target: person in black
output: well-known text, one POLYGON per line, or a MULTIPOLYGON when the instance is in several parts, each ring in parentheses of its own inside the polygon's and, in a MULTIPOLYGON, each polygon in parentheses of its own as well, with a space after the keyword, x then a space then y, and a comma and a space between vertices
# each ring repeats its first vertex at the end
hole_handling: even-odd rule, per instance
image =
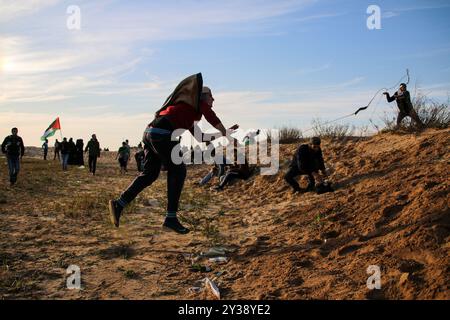
POLYGON ((68 140, 67 142, 67 138, 64 137, 62 142, 60 143, 60 147, 62 162, 62 167, 63 171, 67 171, 67 169, 70 153, 70 146, 68 140))
POLYGON ((76 143, 75 158, 75 165, 80 166, 84 166, 84 144, 83 139, 77 139, 76 143))
POLYGON ((94 175, 96 174, 96 170, 97 160, 100 156, 100 145, 95 134, 93 134, 91 139, 88 143, 85 149, 85 153, 89 151, 89 155, 88 159, 89 167, 90 172, 94 175))
POLYGON ((24 144, 22 138, 18 136, 18 129, 14 127, 11 131, 12 135, 6 137, 3 142, 1 146, 2 153, 6 155, 9 171, 10 181, 12 187, 17 181, 17 177, 20 170, 20 161, 24 155, 25 149, 24 144))
POLYGON ((47 160, 48 148, 48 139, 45 139, 45 140, 42 146, 43 151, 44 155, 44 160, 47 160))
POLYGON ((75 165, 76 163, 76 146, 73 140, 73 138, 70 138, 68 142, 69 153, 68 164, 71 165, 75 165))
POLYGON ((56 160, 57 157, 60 162, 60 155, 61 145, 60 147, 61 143, 60 143, 57 138, 54 145, 54 159, 52 160, 56 160))
POLYGON ((315 180, 317 180, 319 184, 324 181, 319 173, 320 170, 324 176, 326 176, 326 172, 322 152, 320 147, 321 141, 319 137, 314 137, 309 145, 307 144, 302 144, 296 152, 290 165, 289 169, 284 178, 289 185, 294 189, 294 193, 303 191, 302 190, 295 178, 300 175, 307 175, 309 179, 309 183, 307 187, 306 191, 313 191, 315 187, 315 180))
POLYGON ((135 158, 137 166, 138 173, 143 171, 143 163, 145 156, 145 152, 143 148, 141 142, 138 146, 138 149, 136 153, 135 154, 135 158))
POLYGON ((386 96, 388 103, 396 101, 399 109, 399 113, 397 119, 397 123, 396 128, 399 128, 401 123, 404 118, 408 116, 412 118, 420 127, 424 127, 423 123, 420 119, 413 107, 411 100, 409 91, 407 91, 407 85, 404 83, 402 83, 398 91, 392 96, 387 92, 382 93, 386 96))

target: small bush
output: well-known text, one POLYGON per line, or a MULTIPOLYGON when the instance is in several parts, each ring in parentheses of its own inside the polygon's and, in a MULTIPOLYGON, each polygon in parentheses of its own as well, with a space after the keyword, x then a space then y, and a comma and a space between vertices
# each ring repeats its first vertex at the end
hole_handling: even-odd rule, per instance
POLYGON ((312 128, 314 135, 323 138, 337 139, 341 139, 353 136, 355 129, 354 127, 347 124, 330 123, 324 122, 319 119, 314 119, 312 122, 312 128))
MULTIPOLYGON (((278 130, 279 134, 279 143, 282 144, 288 144, 295 143, 301 140, 303 137, 302 131, 299 128, 285 126, 275 130, 278 130)), ((270 141, 272 140, 272 136, 273 134, 271 130, 267 130, 266 132, 267 140, 270 141)))

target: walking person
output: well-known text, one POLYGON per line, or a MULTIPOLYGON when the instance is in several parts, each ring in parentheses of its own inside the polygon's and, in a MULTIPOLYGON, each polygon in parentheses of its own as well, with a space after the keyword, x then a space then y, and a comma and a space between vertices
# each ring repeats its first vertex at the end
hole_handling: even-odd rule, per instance
POLYGON ((62 167, 63 171, 67 171, 68 169, 68 165, 71 148, 69 142, 68 143, 67 138, 64 137, 63 140, 60 145, 60 149, 62 162, 62 167))
POLYGON ((44 160, 47 160, 48 148, 48 139, 45 139, 45 140, 42 146, 43 151, 44 155, 44 160))
POLYGON ((96 134, 93 134, 85 149, 85 152, 88 152, 88 160, 90 173, 92 173, 95 177, 96 173, 97 160, 100 156, 100 152, 101 152, 99 141, 97 139, 96 134))
POLYGON ((117 153, 116 158, 119 162, 121 173, 122 174, 124 174, 128 172, 127 169, 127 165, 130 155, 130 150, 126 142, 123 142, 117 153))
POLYGON ((70 138, 67 145, 68 145, 69 152, 68 165, 75 165, 76 163, 76 146, 73 140, 73 138, 70 138))
MULTIPOLYGON (((184 163, 174 163, 172 156, 172 148, 179 148, 179 141, 172 141, 172 134, 176 129, 180 133, 177 129, 188 130, 194 134, 194 123, 201 120, 202 116, 224 136, 227 136, 227 131, 212 109, 214 99, 210 89, 203 86, 203 80, 201 74, 196 74, 182 81, 166 101, 161 109, 156 113, 155 118, 147 127, 143 136, 143 141, 145 145, 145 151, 144 170, 121 195, 117 200, 111 200, 109 206, 111 220, 115 226, 119 228, 119 221, 124 207, 136 198, 139 193, 154 182, 158 177, 163 163, 167 170, 167 212, 163 227, 184 235, 190 231, 179 222, 177 216, 178 206, 186 175, 186 167, 184 163)), ((238 129, 237 124, 230 129, 238 129)), ((206 134, 203 134, 202 139, 206 134)))
POLYGON ((145 156, 145 152, 143 148, 141 143, 139 143, 137 150, 134 157, 136 162, 138 172, 142 172, 143 170, 143 163, 145 156))
POLYGON ((59 162, 61 160, 60 156, 61 144, 58 140, 57 138, 54 145, 54 159, 52 160, 56 160, 57 157, 59 162))
POLYGON ((22 138, 18 134, 18 128, 12 128, 11 132, 12 134, 6 137, 3 142, 1 146, 2 153, 6 155, 8 165, 10 181, 10 185, 13 186, 17 182, 17 178, 20 170, 20 162, 24 154, 25 150, 24 144, 22 138))

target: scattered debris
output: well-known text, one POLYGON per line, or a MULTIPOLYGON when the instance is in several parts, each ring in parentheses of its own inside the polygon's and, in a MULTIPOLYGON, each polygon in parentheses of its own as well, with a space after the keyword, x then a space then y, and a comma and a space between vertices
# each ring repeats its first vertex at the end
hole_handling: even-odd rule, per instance
POLYGON ((406 283, 408 281, 409 277, 409 273, 402 273, 400 277, 399 284, 402 285, 406 283))
POLYGON ((189 292, 194 293, 199 293, 203 291, 205 289, 201 287, 190 287, 188 290, 189 292))
POLYGON ((229 260, 225 257, 212 257, 214 258, 209 258, 209 262, 220 263, 227 263, 228 261, 229 260))
POLYGON ((220 300, 220 293, 219 289, 215 283, 208 278, 205 278, 205 282, 208 287, 209 285, 209 287, 214 295, 220 300))
POLYGON ((200 254, 205 257, 213 257, 224 256, 228 253, 231 253, 235 251, 233 249, 229 249, 222 247, 212 247, 205 253, 200 254))
POLYGON ((190 267, 190 271, 195 272, 211 272, 212 270, 212 268, 208 266, 203 266, 199 264, 194 264, 190 267))

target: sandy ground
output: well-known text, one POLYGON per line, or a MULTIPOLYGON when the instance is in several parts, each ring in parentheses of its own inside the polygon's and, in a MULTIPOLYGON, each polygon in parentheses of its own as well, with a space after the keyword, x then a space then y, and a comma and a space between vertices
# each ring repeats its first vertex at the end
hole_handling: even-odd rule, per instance
POLYGON ((74 167, 64 174, 56 161, 45 161, 32 157, 24 157, 18 184, 12 189, 8 186, 5 159, 0 157, 0 296, 4 299, 215 299, 210 290, 194 291, 191 287, 201 287, 201 280, 207 276, 216 283, 223 299, 449 299, 449 232, 450 228, 449 201, 449 154, 450 130, 429 130, 418 135, 402 135, 382 134, 368 139, 340 142, 324 141, 323 153, 337 192, 320 195, 312 193, 293 195, 282 178, 296 145, 281 146, 281 171, 276 176, 256 176, 244 182, 238 182, 220 193, 195 184, 209 169, 205 166, 190 166, 182 198, 180 214, 182 221, 194 231, 183 236, 161 230, 165 209, 166 174, 162 173, 158 181, 142 193, 126 211, 120 229, 113 228, 108 220, 107 201, 118 196, 136 175, 133 161, 129 174, 121 176, 112 154, 106 154, 99 160, 97 177, 90 176, 88 170, 74 167), (77 264, 81 269, 82 290, 66 289, 66 267, 77 264), (220 264, 198 256, 215 245, 225 248, 228 262, 220 264), (366 284, 370 264, 381 268, 381 290, 369 290, 366 284), (210 272, 192 272, 192 264, 212 267, 210 272))

